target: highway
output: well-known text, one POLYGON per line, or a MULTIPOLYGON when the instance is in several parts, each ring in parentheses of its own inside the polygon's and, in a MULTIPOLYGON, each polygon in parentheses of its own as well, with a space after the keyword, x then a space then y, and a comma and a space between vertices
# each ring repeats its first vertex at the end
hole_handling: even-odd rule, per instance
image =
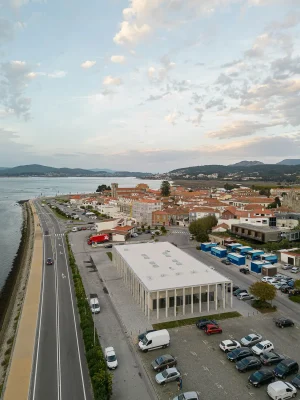
POLYGON ((37 200, 35 203, 44 235, 43 275, 41 292, 40 307, 35 350, 29 400, 92 400, 92 396, 88 370, 86 363, 79 319, 77 312, 75 295, 73 289, 71 272, 68 266, 68 260, 67 249, 64 235, 58 222, 48 207, 43 207, 37 200), (46 261, 50 256, 54 261, 54 265, 46 265, 46 261))

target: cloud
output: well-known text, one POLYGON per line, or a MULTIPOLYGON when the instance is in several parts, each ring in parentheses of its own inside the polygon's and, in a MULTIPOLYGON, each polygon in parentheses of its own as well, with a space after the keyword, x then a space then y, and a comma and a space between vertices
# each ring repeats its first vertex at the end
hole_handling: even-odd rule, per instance
POLYGON ((262 97, 264 98, 276 96, 290 96, 300 92, 300 79, 288 80, 283 81, 274 79, 268 79, 265 83, 252 86, 248 91, 245 97, 251 98, 252 97, 262 97))
POLYGON ((154 101, 159 100, 163 98, 164 98, 170 94, 170 92, 164 92, 164 93, 157 95, 151 95, 145 100, 148 101, 154 101))
POLYGON ((12 141, 12 139, 20 137, 15 133, 17 132, 9 130, 2 128, 0 128, 0 144, 6 143, 12 141))
POLYGON ((215 84, 220 85, 230 85, 232 82, 232 78, 231 78, 225 74, 223 73, 221 73, 217 79, 215 83, 215 84))
POLYGON ((293 58, 290 56, 286 56, 286 57, 275 59, 271 64, 271 69, 274 73, 274 78, 277 79, 284 79, 300 73, 300 57, 297 57, 293 58))
POLYGON ((217 98, 215 99, 213 98, 211 99, 207 102, 205 106, 207 110, 208 109, 216 107, 220 107, 224 108, 225 107, 224 103, 224 99, 222 98, 217 98))
POLYGON ((177 124, 178 120, 183 114, 182 112, 179 112, 175 110, 174 111, 165 116, 164 119, 167 122, 173 125, 174 127, 177 124))
POLYGON ((14 29, 13 25, 10 21, 3 18, 0 18, 0 46, 9 41, 13 39, 14 35, 14 29))
POLYGON ((220 129, 215 131, 211 131, 206 134, 207 137, 214 138, 223 139, 227 139, 246 136, 250 136, 254 134, 259 131, 266 129, 266 128, 278 125, 282 125, 284 121, 277 120, 272 122, 266 123, 255 121, 250 121, 244 120, 242 121, 236 121, 224 126, 220 129))
POLYGON ((120 31, 115 35, 114 39, 113 39, 115 43, 121 45, 128 44, 133 45, 137 44, 140 40, 145 38, 146 37, 150 34, 151 30, 150 26, 146 24, 141 24, 143 25, 139 26, 136 24, 129 23, 128 21, 123 21, 120 26, 120 31))
POLYGON ((147 72, 149 80, 153 83, 158 84, 162 82, 168 77, 168 73, 174 68, 176 64, 170 60, 168 56, 167 57, 166 55, 161 58, 160 63, 163 65, 160 67, 152 67, 154 66, 149 67, 147 72))
POLYGON ((300 23, 300 15, 299 11, 295 10, 294 11, 287 14, 283 20, 283 21, 280 22, 276 21, 270 24, 267 28, 267 30, 279 30, 288 29, 292 28, 296 26, 300 23))
POLYGON ((116 56, 111 56, 111 60, 113 63, 117 63, 121 64, 125 63, 126 59, 125 56, 119 55, 114 55, 116 56))
POLYGON ((200 124, 201 123, 204 112, 205 111, 201 108, 195 108, 195 110, 197 114, 187 119, 186 118, 186 122, 190 122, 196 127, 198 127, 200 124))
POLYGON ((10 62, 0 63, 0 78, 2 78, 0 81, 0 103, 4 106, 6 110, 12 110, 18 117, 22 117, 27 121, 30 117, 30 113, 31 99, 23 95, 27 86, 31 79, 28 75, 31 71, 30 66, 26 62, 22 61, 15 60, 10 62))
POLYGON ((109 75, 110 76, 106 76, 103 81, 103 84, 109 86, 117 86, 122 85, 123 82, 121 78, 117 77, 113 77, 109 75))
POLYGON ((96 61, 92 61, 88 60, 86 61, 81 64, 81 68, 86 69, 92 68, 95 64, 96 66, 96 61))
POLYGON ((56 71, 52 73, 48 73, 47 76, 51 78, 64 78, 67 74, 67 72, 65 71, 56 71))

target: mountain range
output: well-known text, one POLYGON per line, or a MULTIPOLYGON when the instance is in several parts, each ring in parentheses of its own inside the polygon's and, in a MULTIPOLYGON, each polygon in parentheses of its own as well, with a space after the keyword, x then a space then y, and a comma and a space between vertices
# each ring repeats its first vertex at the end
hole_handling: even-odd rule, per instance
MULTIPOLYGON (((244 167, 251 166, 260 165, 264 165, 266 164, 260 161, 248 161, 244 160, 246 161, 241 161, 237 163, 233 164, 230 165, 235 166, 240 166, 244 167)), ((299 165, 300 163, 300 159, 285 159, 281 161, 273 165, 299 165)))

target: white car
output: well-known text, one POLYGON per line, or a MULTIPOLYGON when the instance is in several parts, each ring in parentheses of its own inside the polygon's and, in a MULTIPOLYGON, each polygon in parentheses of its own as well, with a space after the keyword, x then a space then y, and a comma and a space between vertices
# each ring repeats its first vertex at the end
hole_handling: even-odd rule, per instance
POLYGON ((275 282, 276 280, 276 278, 267 276, 266 276, 262 278, 261 277, 261 282, 270 283, 275 282))
POLYGON ((282 268, 284 270, 292 269, 293 266, 289 264, 285 264, 282 268))
POLYGON ((242 300, 250 300, 254 299, 254 296, 248 293, 240 293, 237 297, 237 299, 242 300))
POLYGON ((250 347, 256 344, 262 340, 262 336, 260 334, 252 333, 244 337, 240 340, 241 344, 244 346, 250 347))
POLYGON ((105 357, 107 365, 109 369, 116 369, 118 365, 118 363, 115 352, 113 347, 109 347, 105 348, 105 357))
POLYGON ((277 290, 281 290, 280 289, 283 285, 285 283, 277 282, 271 285, 273 285, 277 290))
POLYGON ((284 400, 289 399, 296 397, 297 391, 295 387, 291 384, 287 382, 280 381, 276 381, 276 382, 269 384, 267 388, 267 393, 271 399, 275 400, 280 399, 284 400))
POLYGON ((274 350, 274 345, 269 340, 265 340, 258 343, 254 346, 251 349, 253 353, 254 354, 259 356, 264 353, 274 350))
POLYGON ((298 273, 299 272, 299 268, 297 267, 293 267, 290 272, 293 273, 298 273))
POLYGON ((221 342, 219 346, 221 350, 225 352, 226 353, 241 347, 241 345, 238 341, 234 340, 225 340, 221 342))

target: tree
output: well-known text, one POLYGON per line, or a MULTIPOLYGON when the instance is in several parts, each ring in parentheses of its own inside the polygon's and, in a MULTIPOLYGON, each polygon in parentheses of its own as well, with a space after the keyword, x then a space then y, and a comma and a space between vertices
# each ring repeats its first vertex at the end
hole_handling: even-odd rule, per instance
POLYGON ((229 191, 235 188, 238 188, 238 186, 233 184, 227 183, 225 183, 224 188, 225 190, 229 191))
POLYGON ((281 202, 279 197, 275 197, 275 201, 274 199, 275 204, 279 207, 281 207, 281 202))
POLYGON ((208 234, 211 230, 213 226, 217 225, 217 220, 215 216, 206 216, 208 217, 201 218, 195 221, 191 222, 190 226, 189 227, 189 232, 197 238, 195 239, 199 242, 204 242, 209 240, 208 234))
POLYGON ((104 184, 100 185, 99 185, 96 190, 96 192, 101 193, 106 190, 111 190, 111 187, 104 184))
POLYGON ((200 243, 207 242, 209 239, 208 235, 207 233, 203 231, 199 231, 199 232, 196 236, 196 238, 195 236, 197 242, 202 242, 200 243))
POLYGON ((262 302, 271 301, 275 298, 277 289, 272 285, 264 282, 254 282, 249 288, 250 293, 252 294, 262 302))
POLYGON ((271 188, 266 187, 261 189, 260 189, 259 193, 260 195, 270 197, 271 192, 271 188))
POLYGON ((169 181, 163 181, 160 188, 161 190, 161 195, 164 197, 168 197, 170 194, 170 185, 169 181))

